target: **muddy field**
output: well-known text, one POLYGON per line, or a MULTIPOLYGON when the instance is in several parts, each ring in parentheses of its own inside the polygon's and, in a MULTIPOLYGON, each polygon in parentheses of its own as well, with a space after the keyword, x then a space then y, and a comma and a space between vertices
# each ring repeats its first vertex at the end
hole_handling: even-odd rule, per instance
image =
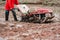
MULTIPOLYGON (((16 22, 14 21, 11 11, 9 17, 9 21, 7 23, 4 18, 5 17, 4 10, 5 12, 4 7, 4 5, 0 5, 0 40, 60 40, 60 17, 59 19, 60 13, 60 7, 54 6, 48 6, 36 4, 25 4, 27 5, 31 8, 36 8, 40 7, 45 8, 51 8, 52 9, 55 16, 54 20, 53 18, 54 22, 55 23, 51 22, 53 23, 45 23, 41 24, 37 23, 30 23, 26 22, 28 23, 24 22, 18 22, 20 21, 16 22)), ((20 20, 20 12, 19 12, 16 10, 18 20, 20 20)))

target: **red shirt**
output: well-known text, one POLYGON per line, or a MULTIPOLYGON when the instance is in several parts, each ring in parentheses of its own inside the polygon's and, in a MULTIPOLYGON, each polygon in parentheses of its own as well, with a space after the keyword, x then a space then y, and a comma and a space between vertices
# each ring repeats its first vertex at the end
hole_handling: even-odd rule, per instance
POLYGON ((18 5, 18 0, 6 0, 5 9, 6 10, 11 10, 9 9, 14 8, 14 4, 18 5))

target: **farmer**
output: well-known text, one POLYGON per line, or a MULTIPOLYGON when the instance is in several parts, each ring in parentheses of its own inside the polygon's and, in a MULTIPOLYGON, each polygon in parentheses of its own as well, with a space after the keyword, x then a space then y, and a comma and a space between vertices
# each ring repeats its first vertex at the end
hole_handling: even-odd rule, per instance
POLYGON ((15 21, 18 21, 16 15, 15 11, 14 10, 14 4, 18 5, 18 0, 6 0, 5 9, 5 20, 8 21, 9 15, 9 11, 12 11, 14 18, 15 21))

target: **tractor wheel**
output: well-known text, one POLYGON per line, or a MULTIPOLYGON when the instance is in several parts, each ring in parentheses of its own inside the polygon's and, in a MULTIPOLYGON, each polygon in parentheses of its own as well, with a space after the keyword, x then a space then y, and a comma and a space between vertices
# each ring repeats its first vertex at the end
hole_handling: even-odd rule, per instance
POLYGON ((41 16, 39 15, 41 14, 37 14, 33 15, 33 22, 36 23, 40 23, 41 16))
POLYGON ((47 21, 47 18, 45 14, 40 14, 41 16, 41 23, 43 23, 47 21))
POLYGON ((45 23, 48 19, 45 17, 44 17, 41 19, 41 23, 45 23))
POLYGON ((50 20, 55 16, 52 16, 52 12, 50 15, 50 13, 46 13, 45 16, 42 16, 41 23, 48 22, 52 21, 50 20))

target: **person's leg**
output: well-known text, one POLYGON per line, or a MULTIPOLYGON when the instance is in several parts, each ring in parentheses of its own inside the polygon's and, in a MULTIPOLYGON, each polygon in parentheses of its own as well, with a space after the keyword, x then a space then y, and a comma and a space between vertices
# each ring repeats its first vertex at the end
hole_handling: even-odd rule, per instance
POLYGON ((8 21, 9 15, 9 11, 7 9, 5 12, 5 20, 8 21))
POLYGON ((10 10, 12 11, 14 18, 15 21, 18 21, 16 15, 16 11, 15 13, 14 9, 10 10))

